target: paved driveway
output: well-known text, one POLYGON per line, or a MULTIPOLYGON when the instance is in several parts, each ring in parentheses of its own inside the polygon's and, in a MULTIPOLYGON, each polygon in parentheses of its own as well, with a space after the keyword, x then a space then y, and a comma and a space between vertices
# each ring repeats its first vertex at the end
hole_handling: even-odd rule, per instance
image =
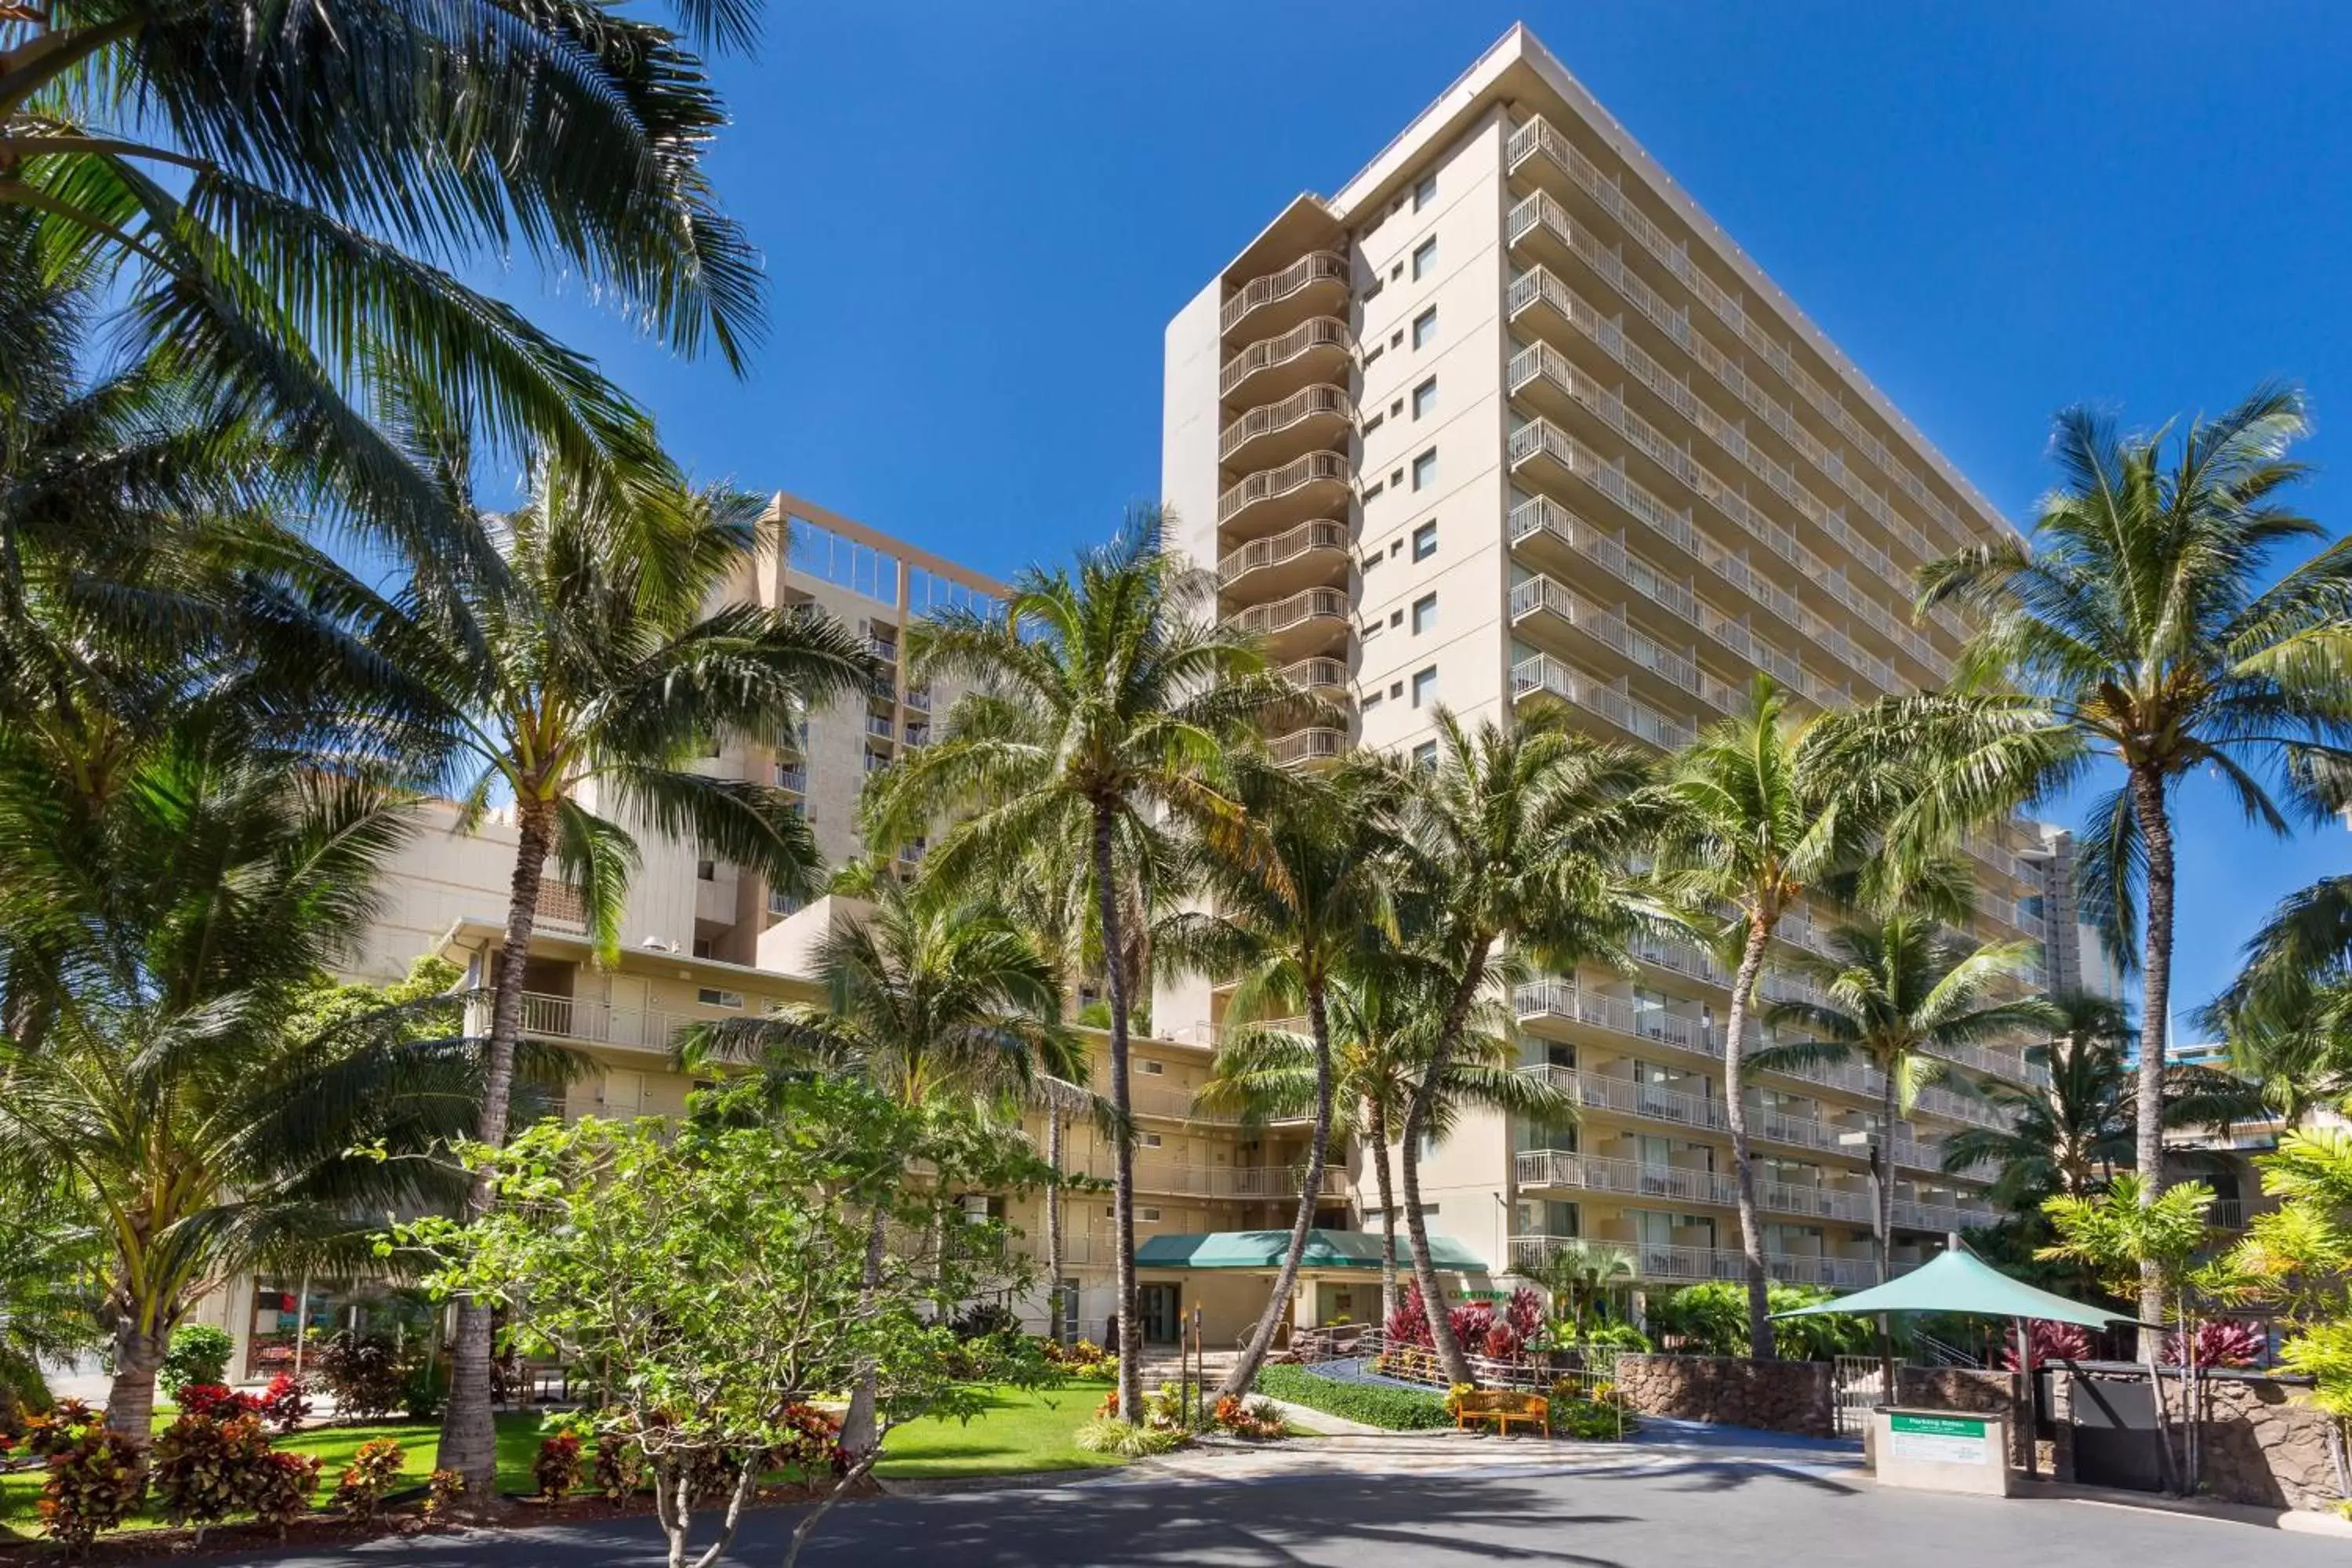
MULTIPOLYGON (((1580 1568, 1737 1568, 1785 1564, 1823 1568, 2341 1568, 2351 1557, 2345 1541, 2080 1502, 1980 1500, 1886 1491, 1828 1470, 1703 1456, 1630 1456, 1567 1472, 1448 1467, 1427 1474, 1342 1472, 1232 1481, 1153 1478, 1054 1488, 878 1500, 835 1510, 803 1560, 827 1568, 916 1568, 920 1565, 1203 1564, 1380 1568, 1461 1563, 1572 1564, 1580 1568)), ((580 1568, 659 1563, 659 1531, 648 1519, 605 1526, 384 1541, 345 1552, 277 1562, 289 1568, 580 1568)), ((749 1521, 730 1562, 776 1564, 793 1516, 768 1512, 749 1521)))

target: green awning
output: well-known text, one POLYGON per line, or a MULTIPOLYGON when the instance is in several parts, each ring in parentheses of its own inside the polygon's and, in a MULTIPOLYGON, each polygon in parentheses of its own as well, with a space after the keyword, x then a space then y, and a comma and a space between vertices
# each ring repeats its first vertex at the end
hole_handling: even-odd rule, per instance
POLYGON ((2103 1330, 2112 1323, 2135 1321, 2130 1314, 2085 1305, 2011 1279, 1965 1250, 1957 1248, 1945 1252, 1920 1268, 1881 1285, 1827 1303, 1775 1314, 1776 1319, 1806 1315, 1932 1312, 2059 1321, 2103 1330))
MULTIPOLYGON (((1135 1260, 1139 1268, 1192 1269, 1276 1269, 1281 1266, 1292 1234, 1286 1229, 1151 1236, 1139 1246, 1135 1260)), ((1309 1232, 1302 1266, 1308 1270, 1360 1269, 1375 1271, 1381 1268, 1383 1237, 1378 1233, 1316 1228, 1309 1232)), ((1449 1271, 1485 1274, 1487 1265, 1449 1237, 1433 1233, 1429 1237, 1433 1264, 1449 1271)), ((1410 1268, 1410 1251, 1402 1234, 1396 1246, 1400 1263, 1410 1268)))

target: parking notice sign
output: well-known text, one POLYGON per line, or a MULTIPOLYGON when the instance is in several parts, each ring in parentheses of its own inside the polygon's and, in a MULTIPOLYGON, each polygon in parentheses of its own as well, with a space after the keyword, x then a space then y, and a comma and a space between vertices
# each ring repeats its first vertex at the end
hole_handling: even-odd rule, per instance
POLYGON ((1889 1416, 1890 1447, 1895 1457, 1916 1462, 1982 1465, 1988 1462, 1987 1420, 1976 1417, 1896 1414, 1889 1416))

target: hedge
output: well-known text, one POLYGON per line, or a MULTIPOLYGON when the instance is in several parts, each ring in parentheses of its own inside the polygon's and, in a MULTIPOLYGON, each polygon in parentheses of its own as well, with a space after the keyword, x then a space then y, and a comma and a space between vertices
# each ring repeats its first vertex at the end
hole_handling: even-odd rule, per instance
POLYGON ((1268 1365, 1260 1370, 1255 1384, 1258 1391, 1275 1398, 1341 1417, 1392 1430, 1412 1430, 1451 1426, 1454 1423, 1441 1394, 1388 1386, 1339 1381, 1292 1365, 1268 1365))

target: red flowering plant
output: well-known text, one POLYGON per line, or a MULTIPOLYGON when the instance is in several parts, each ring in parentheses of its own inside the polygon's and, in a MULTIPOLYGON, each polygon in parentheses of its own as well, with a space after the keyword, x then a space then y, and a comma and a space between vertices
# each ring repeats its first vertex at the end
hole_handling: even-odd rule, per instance
POLYGON ((274 1377, 264 1392, 255 1401, 256 1413, 283 1435, 297 1431, 314 1406, 306 1384, 287 1373, 280 1373, 274 1377))

